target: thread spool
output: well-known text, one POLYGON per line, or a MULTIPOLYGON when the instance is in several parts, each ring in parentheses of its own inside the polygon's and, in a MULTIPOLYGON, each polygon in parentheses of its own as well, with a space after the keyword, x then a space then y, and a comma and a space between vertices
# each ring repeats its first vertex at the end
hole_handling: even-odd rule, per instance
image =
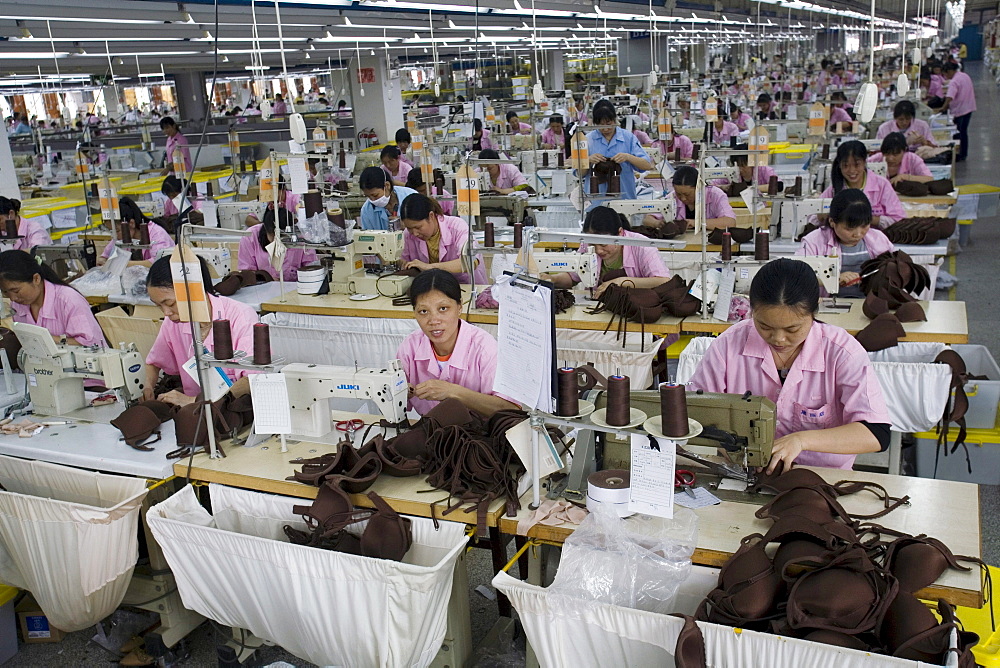
POLYGON ((732 260, 732 236, 727 227, 727 229, 723 232, 721 246, 721 259, 727 262, 732 260))
POLYGON ((338 165, 340 169, 346 169, 346 152, 342 144, 338 153, 338 165))
POLYGON ((755 246, 754 259, 760 261, 765 261, 769 260, 769 232, 765 230, 759 230, 755 235, 755 246))
POLYGON ((686 392, 684 386, 671 383, 663 383, 659 385, 661 416, 661 432, 668 437, 682 437, 687 435, 689 431, 687 406, 686 401, 686 392))
POLYGON ((148 223, 144 221, 139 224, 139 245, 150 245, 150 239, 148 223))
POLYGON ((543 151, 542 156, 542 164, 543 168, 548 168, 549 166, 549 155, 547 151, 543 151))
POLYGON ((830 145, 828 144, 824 144, 822 148, 822 151, 821 156, 823 160, 829 159, 830 153, 830 145))
POLYGON ((14 218, 8 218, 5 224, 6 236, 10 238, 14 238, 18 237, 18 223, 16 217, 14 218))
POLYGON ((303 196, 303 202, 305 207, 306 217, 310 218, 324 211, 324 207, 322 194, 317 190, 308 190, 303 196))
POLYGON ((731 138, 730 136, 730 148, 732 149, 736 149, 737 145, 737 138, 736 136, 732 136, 731 138))
POLYGON ((232 359, 234 355, 230 322, 229 319, 220 319, 212 320, 213 348, 213 353, 216 360, 225 360, 232 359))
POLYGON ((515 223, 513 227, 514 231, 513 247, 516 249, 522 248, 523 244, 523 223, 515 223))
POLYGON ((214 195, 214 187, 212 181, 207 181, 205 184, 206 192, 205 194, 207 198, 212 198, 214 195))
POLYGON ((121 243, 127 245, 132 243, 131 228, 129 221, 121 221, 119 224, 119 228, 121 231, 121 243))
POLYGON ((599 183, 593 167, 591 167, 590 174, 590 194, 593 195, 599 194, 599 183))
POLYGON ((701 145, 699 144, 693 144, 692 160, 698 161, 700 155, 701 145))
POLYGON ((681 158, 681 150, 679 147, 674 149, 674 161, 676 162, 680 162, 681 158))
POLYGON ((566 417, 571 417, 579 414, 579 393, 577 377, 575 368, 570 367, 558 368, 557 375, 558 398, 557 407, 557 414, 566 417))
POLYGON ((564 151, 559 151, 557 154, 557 166, 562 169, 565 165, 565 156, 564 151))
POLYGON ((330 222, 342 228, 346 228, 346 223, 344 214, 342 209, 338 208, 327 209, 327 217, 330 222))
POLYGON ((495 234, 494 223, 490 222, 486 222, 484 225, 484 247, 495 247, 495 234))
POLYGON ((240 156, 239 168, 240 166, 240 172, 246 172, 246 162, 244 158, 240 156))
POLYGON ((587 477, 587 508, 592 511, 598 506, 606 507, 617 513, 619 517, 626 517, 632 514, 628 509, 628 505, 630 493, 630 471, 621 469, 610 469, 593 473, 587 477))
POLYGON ((786 111, 782 111, 780 116, 781 118, 781 120, 787 120, 787 113, 786 111))
POLYGON ((795 192, 796 196, 803 196, 802 189, 803 180, 801 176, 797 176, 795 180, 795 192))
POLYGON ((615 426, 623 426, 629 423, 630 415, 630 379, 626 376, 615 375, 608 377, 608 392, 606 418, 607 424, 615 426))
POLYGON ((253 325, 253 338, 254 342, 253 359, 253 363, 257 365, 266 365, 270 364, 272 360, 269 333, 269 326, 265 323, 257 323, 253 325))
POLYGON ((99 186, 97 182, 91 182, 90 187, 90 193, 93 198, 99 198, 99 186))
POLYGON ((778 191, 778 177, 774 175, 769 176, 767 192, 768 196, 773 196, 777 195, 778 191))

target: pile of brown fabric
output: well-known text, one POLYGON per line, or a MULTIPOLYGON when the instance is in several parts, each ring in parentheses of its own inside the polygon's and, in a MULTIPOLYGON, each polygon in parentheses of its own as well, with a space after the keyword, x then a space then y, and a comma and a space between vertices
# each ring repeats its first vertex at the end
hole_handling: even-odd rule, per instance
POLYGON ((685 282, 676 274, 669 281, 654 288, 636 288, 626 281, 620 285, 611 283, 598 298, 598 305, 587 312, 593 314, 607 312, 613 314, 604 332, 609 331, 617 319, 617 337, 624 341, 627 321, 645 324, 656 322, 665 312, 676 317, 685 317, 693 315, 700 308, 701 302, 689 293, 690 285, 685 282))
POLYGON ((707 239, 708 243, 714 245, 721 245, 723 238, 724 231, 729 231, 733 243, 738 244, 748 243, 754 239, 754 232, 753 228, 747 227, 731 227, 726 229, 721 228, 717 228, 709 232, 707 239))
POLYGON ((240 288, 249 287, 262 283, 271 282, 273 279, 269 272, 262 270, 242 270, 229 273, 214 286, 217 293, 223 296, 230 296, 236 293, 240 288))
POLYGON ((901 180, 894 185, 894 188, 899 195, 907 197, 922 197, 930 195, 937 196, 946 196, 954 190, 954 183, 949 179, 940 179, 924 183, 907 180, 901 180))
POLYGON ((812 470, 794 469, 782 475, 761 475, 755 488, 778 494, 757 512, 757 517, 774 522, 766 534, 747 535, 738 551, 722 567, 717 585, 698 608, 696 619, 941 665, 950 651, 951 632, 959 632, 960 667, 975 666, 970 648, 978 642, 977 635, 962 631, 950 603, 938 601, 941 622, 914 595, 934 582, 949 568, 969 570, 961 561, 983 565, 977 558, 955 556, 943 543, 926 535, 910 536, 864 521, 883 516, 909 500, 891 498, 883 487, 873 483, 843 481, 830 485, 812 470), (876 493, 883 502, 883 511, 862 517, 848 513, 837 500, 840 496, 865 491, 876 493))
POLYGON ((687 230, 688 225, 686 220, 664 220, 659 227, 654 227, 646 225, 641 225, 634 227, 631 231, 641 234, 651 239, 668 240, 684 234, 687 230))
POLYGON ((954 233, 957 222, 955 218, 925 217, 914 217, 901 220, 891 225, 883 231, 887 237, 893 244, 924 245, 937 243, 940 239, 947 239, 954 233))
POLYGON ((906 336, 901 323, 908 322, 926 321, 926 314, 912 293, 921 293, 930 286, 930 279, 926 268, 913 262, 907 254, 901 251, 882 253, 861 265, 862 291, 867 295, 861 310, 872 322, 855 336, 868 351, 872 352, 897 345, 898 339, 906 336))

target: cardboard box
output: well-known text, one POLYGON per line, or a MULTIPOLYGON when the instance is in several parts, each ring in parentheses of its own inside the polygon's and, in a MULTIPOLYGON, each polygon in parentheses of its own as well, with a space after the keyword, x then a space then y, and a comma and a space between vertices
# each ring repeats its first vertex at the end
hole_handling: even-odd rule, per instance
POLYGON ((139 353, 145 360, 158 334, 162 320, 162 313, 157 307, 138 305, 135 309, 135 313, 131 316, 120 306, 105 310, 97 313, 96 317, 110 345, 114 347, 118 346, 119 342, 135 343, 139 353))
POLYGON ((49 643, 60 642, 65 636, 64 632, 51 626, 47 618, 34 598, 28 594, 15 608, 23 642, 28 643, 49 643))

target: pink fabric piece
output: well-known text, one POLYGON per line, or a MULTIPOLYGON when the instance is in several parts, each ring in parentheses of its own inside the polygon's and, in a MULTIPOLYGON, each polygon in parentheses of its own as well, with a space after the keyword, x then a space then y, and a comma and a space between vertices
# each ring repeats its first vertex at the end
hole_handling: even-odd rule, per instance
POLYGON ((35 219, 29 219, 19 216, 18 235, 24 237, 14 242, 13 247, 14 250, 20 250, 29 251, 36 246, 41 245, 48 245, 53 243, 49 234, 35 219))
POLYGON ((187 138, 179 131, 172 136, 167 138, 166 145, 166 163, 172 171, 173 152, 175 148, 179 148, 184 158, 185 168, 188 173, 192 168, 192 161, 187 138))
MULTIPOLYGON (((430 339, 419 329, 407 336, 397 349, 397 357, 401 362, 409 385, 416 386, 425 381, 437 379, 452 383, 483 394, 492 394, 497 362, 497 343, 489 333, 469 323, 461 321, 455 347, 447 364, 442 369, 437 361, 430 339)), ((440 402, 410 397, 408 407, 423 415, 440 402)))
MULTIPOLYGON (((190 324, 186 322, 175 322, 165 318, 156 339, 146 359, 146 363, 162 370, 166 373, 180 375, 182 380, 184 394, 188 396, 197 396, 201 390, 199 386, 182 368, 185 363, 194 356, 194 350, 190 324)), ((252 326, 259 321, 256 312, 249 306, 227 297, 219 296, 209 296, 211 318, 216 319, 220 318, 229 320, 232 333, 233 349, 244 351, 252 355, 253 347, 252 326)), ((252 372, 244 370, 225 369, 227 376, 234 381, 252 372)), ((204 340, 205 347, 210 351, 214 351, 214 342, 211 330, 204 340)))
MULTIPOLYGON (((747 320, 730 327, 714 341, 699 364, 689 383, 690 389, 710 392, 742 394, 747 391, 770 399, 776 403, 776 438, 801 431, 831 428, 862 421, 887 425, 890 421, 882 392, 866 352, 858 341, 840 327, 814 321, 798 357, 794 362, 783 385, 780 381, 770 348, 757 331, 753 321, 747 320)), ((795 464, 851 469, 856 456, 830 453, 802 452, 796 460, 795 464)))
MULTIPOLYGON (((729 202, 728 196, 719 188, 713 185, 708 185, 705 190, 706 202, 706 211, 705 215, 706 219, 723 218, 727 217, 735 219, 735 214, 729 202)), ((688 216, 686 205, 675 195, 677 209, 676 220, 682 220, 688 217, 693 217, 694 211, 688 216)))
MULTIPOLYGON (((278 280, 278 273, 271 265, 267 251, 260 245, 259 236, 262 224, 249 227, 247 235, 241 238, 238 251, 238 270, 265 270, 270 274, 273 280, 278 280)), ((288 248, 282 266, 283 281, 297 281, 298 270, 302 267, 317 264, 316 251, 297 248, 288 248)))
MULTIPOLYGON (((905 135, 916 134, 930 142, 933 147, 937 145, 930 127, 927 122, 919 119, 913 119, 909 127, 906 131, 901 130, 894 119, 885 122, 880 125, 876 134, 876 139, 883 139, 890 134, 895 132, 899 132, 905 135)), ((907 135, 907 140, 909 144, 909 138, 907 135)))
MULTIPOLYGON (((898 174, 931 177, 932 175, 924 160, 918 155, 912 152, 906 152, 903 155, 899 168, 898 174)), ((875 153, 868 158, 868 162, 880 162, 884 161, 884 157, 882 153, 875 153)))
POLYGON ((495 189, 502 189, 515 188, 522 185, 527 185, 527 181, 514 164, 499 164, 500 170, 494 186, 495 189))
MULTIPOLYGON (((170 248, 174 247, 175 243, 173 239, 165 229, 153 221, 148 221, 148 228, 151 248, 142 250, 142 260, 149 261, 155 261, 161 249, 170 248)), ((115 244, 109 243, 105 248, 101 257, 109 258, 115 244)), ((137 238, 133 241, 138 242, 137 238)))
MULTIPOLYGON (((466 246, 468 242, 468 224, 460 218, 446 215, 437 216, 440 231, 439 254, 439 262, 445 262, 459 259, 466 251, 466 246)), ((404 234, 404 248, 400 258, 404 264, 413 260, 419 260, 423 262, 429 262, 427 243, 406 230, 404 234)), ((475 274, 477 285, 486 285, 487 281, 485 269, 481 256, 476 255, 477 263, 475 274)), ((462 283, 470 283, 469 273, 456 273, 456 278, 462 283)))
POLYGON ((949 110, 953 117, 962 116, 976 111, 977 109, 974 89, 972 80, 965 72, 957 71, 947 84, 947 90, 946 97, 952 99, 949 110))
MULTIPOLYGON (((873 215, 881 217, 877 227, 883 229, 896 222, 907 217, 906 213, 898 196, 888 180, 868 170, 866 175, 866 179, 863 189, 872 206, 873 215)), ((830 199, 834 194, 832 185, 821 193, 821 198, 830 199)))
POLYGON ((105 337, 85 297, 70 286, 64 286, 44 281, 44 301, 39 311, 37 321, 31 314, 30 306, 11 302, 14 321, 44 327, 53 335, 71 337, 82 345, 108 345, 105 337))
POLYGON ((517 534, 521 536, 527 536, 530 529, 537 524, 549 526, 558 526, 564 524, 571 524, 578 525, 588 516, 588 511, 562 499, 558 500, 546 499, 528 516, 519 521, 517 527, 517 534))

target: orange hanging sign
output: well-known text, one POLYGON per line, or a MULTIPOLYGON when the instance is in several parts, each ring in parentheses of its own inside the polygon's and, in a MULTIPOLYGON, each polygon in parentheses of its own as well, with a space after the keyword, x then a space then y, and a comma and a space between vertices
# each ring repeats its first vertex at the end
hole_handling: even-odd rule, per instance
POLYGON ((751 153, 748 157, 748 165, 755 167, 768 165, 769 159, 769 133, 766 127, 762 126, 758 126, 750 131, 748 142, 748 149, 751 151, 762 151, 762 153, 751 153))
POLYGON ((107 175, 101 177, 98 189, 102 218, 103 221, 120 220, 119 202, 114 187, 107 175))
POLYGON ((827 123, 829 118, 829 109, 824 105, 820 103, 814 103, 809 108, 808 131, 808 135, 825 135, 827 123))
POLYGON ((172 280, 175 296, 177 313, 181 322, 210 322, 212 318, 209 312, 209 305, 201 270, 201 265, 198 257, 190 247, 177 245, 172 252, 170 262, 172 280))
POLYGON ((462 165, 456 172, 457 200, 457 211, 459 216, 480 216, 480 175, 467 165, 462 165))
POLYGON ((572 162, 577 163, 578 168, 582 169, 588 165, 589 161, 589 143, 586 134, 582 131, 577 131, 571 139, 571 153, 570 158, 572 162))
POLYGON ((718 103, 716 97, 711 97, 706 100, 705 107, 706 122, 714 122, 718 120, 718 103))
POLYGON ((273 165, 270 155, 262 163, 259 172, 259 197, 261 201, 270 201, 273 197, 273 165))

